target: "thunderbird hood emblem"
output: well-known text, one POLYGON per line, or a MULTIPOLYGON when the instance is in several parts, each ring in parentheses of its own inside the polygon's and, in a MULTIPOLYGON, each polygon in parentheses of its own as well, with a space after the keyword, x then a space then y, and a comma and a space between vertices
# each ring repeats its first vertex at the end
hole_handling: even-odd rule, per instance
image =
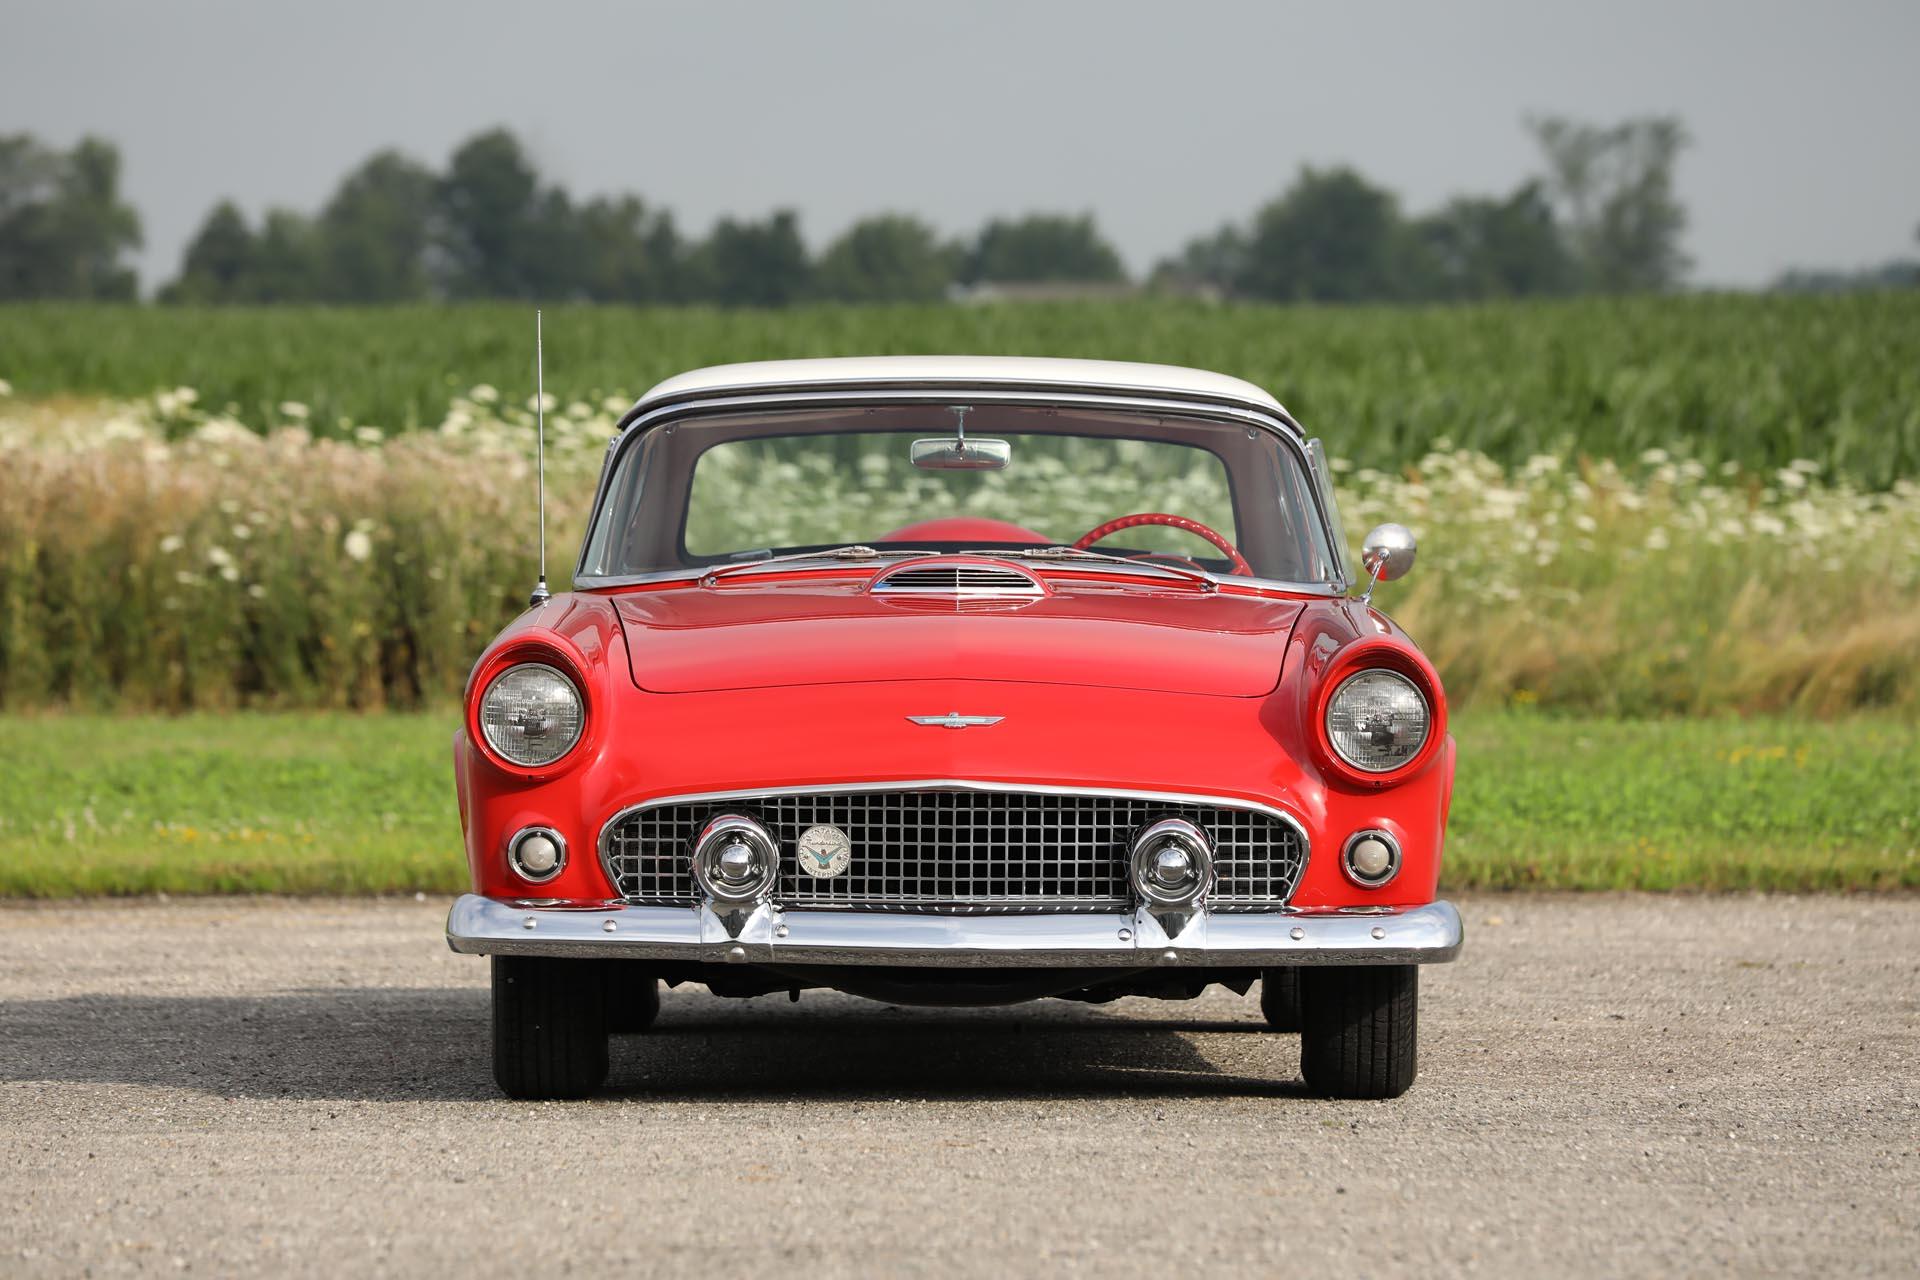
POLYGON ((961 715, 957 710, 942 716, 907 716, 909 720, 918 725, 944 728, 957 730, 975 726, 986 726, 998 723, 1005 717, 995 716, 961 715))

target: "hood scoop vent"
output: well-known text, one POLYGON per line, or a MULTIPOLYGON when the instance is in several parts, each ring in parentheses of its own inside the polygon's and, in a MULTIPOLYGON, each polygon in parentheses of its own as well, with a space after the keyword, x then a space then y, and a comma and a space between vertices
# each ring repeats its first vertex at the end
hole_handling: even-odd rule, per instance
POLYGON ((885 572, 875 579, 870 589, 874 595, 905 595, 986 598, 1037 598, 1047 593, 1037 577, 1016 568, 987 562, 969 561, 914 562, 885 572))

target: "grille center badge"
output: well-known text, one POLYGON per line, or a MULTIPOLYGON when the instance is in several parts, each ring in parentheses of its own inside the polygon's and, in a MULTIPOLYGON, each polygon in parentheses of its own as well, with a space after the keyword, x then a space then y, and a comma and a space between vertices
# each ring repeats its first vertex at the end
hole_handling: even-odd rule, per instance
POLYGON ((851 840, 847 833, 832 825, 817 825, 809 828, 801 834, 797 842, 797 860, 802 870, 816 879, 832 879, 844 873, 850 864, 852 855, 851 840))

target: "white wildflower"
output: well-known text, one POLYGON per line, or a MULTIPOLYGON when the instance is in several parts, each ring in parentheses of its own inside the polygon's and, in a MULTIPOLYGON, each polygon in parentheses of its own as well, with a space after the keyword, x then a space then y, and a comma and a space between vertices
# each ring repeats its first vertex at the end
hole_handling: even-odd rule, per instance
POLYGON ((298 421, 305 421, 309 417, 310 411, 309 407, 303 403, 289 400, 281 402, 278 407, 281 416, 298 421))
POLYGON ((215 417, 199 425, 193 432, 193 439, 204 444, 233 446, 257 443, 260 438, 243 425, 229 418, 215 417))
POLYGON ((171 534, 163 537, 158 544, 160 551, 165 554, 172 554, 181 550, 184 545, 184 540, 180 535, 171 534))
POLYGON ((1661 551, 1667 549, 1670 544, 1666 528, 1659 526, 1655 526, 1648 533, 1645 540, 1645 545, 1648 550, 1655 551, 1661 551))
POLYGON ((350 559, 360 562, 368 560, 372 553, 373 548, 371 536, 361 528, 356 527, 347 534, 343 541, 343 551, 350 559))
POLYGON ((216 545, 207 549, 205 558, 210 565, 223 569, 232 565, 234 561, 232 554, 222 547, 216 545))
POLYGON ((12 387, 11 383, 4 379, 0 379, 0 398, 9 397, 12 393, 12 387))
POLYGON ((1640 455, 1640 461, 1646 466, 1656 466, 1669 462, 1670 456, 1667 450, 1655 447, 1643 451, 1640 455))
POLYGON ((236 524, 231 527, 232 536, 239 541, 244 541, 252 537, 253 529, 247 524, 236 524))
POLYGON ((468 393, 468 399, 481 404, 493 404, 499 399, 499 391, 491 385, 482 383, 472 388, 468 393))
POLYGON ((170 390, 163 390, 156 393, 153 400, 155 408, 162 417, 175 417, 189 410, 199 400, 197 391, 189 387, 177 387, 170 390))
POLYGON ((384 432, 377 426, 363 425, 355 428, 353 433, 356 440, 363 445, 373 446, 380 444, 384 437, 384 432))

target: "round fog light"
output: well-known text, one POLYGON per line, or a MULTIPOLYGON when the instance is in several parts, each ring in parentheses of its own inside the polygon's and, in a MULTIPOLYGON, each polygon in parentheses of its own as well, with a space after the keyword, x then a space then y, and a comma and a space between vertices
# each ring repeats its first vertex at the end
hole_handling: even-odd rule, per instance
POLYGON ((720 852, 717 861, 717 874, 719 879, 731 885, 741 885, 752 881, 757 868, 757 860, 752 849, 742 841, 726 845, 720 852))
POLYGON ((1156 881, 1168 887, 1176 887, 1188 883, 1192 877, 1192 859, 1184 850, 1170 844, 1161 849, 1156 856, 1153 874, 1156 881))
POLYGON ((744 815, 728 814, 712 818, 695 842, 692 857, 693 878, 709 897, 728 903, 745 903, 769 894, 777 876, 779 855, 774 839, 761 824, 744 815))
POLYGON ((1354 833, 1347 841, 1343 855, 1343 866, 1349 878, 1364 888, 1379 888, 1396 876, 1400 863, 1400 851, 1397 840, 1385 830, 1371 829, 1354 833))
POLYGON ((566 853, 566 841, 556 830, 544 827, 527 827, 516 833, 509 842, 509 860, 514 871, 523 879, 533 882, 544 882, 557 874, 564 864, 566 853))
POLYGON ((1203 831, 1184 819, 1165 819, 1148 826, 1134 839, 1131 850, 1131 878, 1135 891, 1144 902, 1160 906, 1188 906, 1198 901, 1211 885, 1213 868, 1210 847, 1203 831))

